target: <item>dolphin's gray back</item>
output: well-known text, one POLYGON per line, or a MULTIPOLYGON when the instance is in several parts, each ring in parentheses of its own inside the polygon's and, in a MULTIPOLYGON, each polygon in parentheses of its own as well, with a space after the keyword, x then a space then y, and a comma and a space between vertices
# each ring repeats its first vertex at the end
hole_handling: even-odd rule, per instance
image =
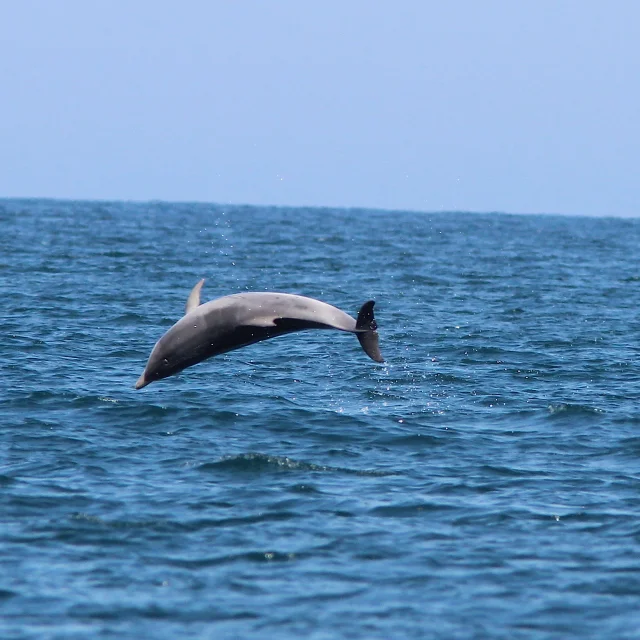
POLYGON ((226 315, 233 324, 240 326, 273 327, 278 325, 278 320, 287 319, 299 321, 301 330, 305 322, 309 323, 309 328, 320 328, 320 326, 354 333, 356 326, 356 320, 341 310, 327 303, 300 295, 270 292, 248 292, 230 295, 204 304, 194 310, 206 316, 210 314, 218 321, 226 315))

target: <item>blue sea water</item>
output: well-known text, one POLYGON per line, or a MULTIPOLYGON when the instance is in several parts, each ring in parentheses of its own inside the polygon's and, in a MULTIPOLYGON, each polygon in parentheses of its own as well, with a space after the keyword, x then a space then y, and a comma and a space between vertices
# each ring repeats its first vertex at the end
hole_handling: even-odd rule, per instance
POLYGON ((288 209, 190 204, 0 200, 0 374, 0 639, 59 638, 364 638, 640 638, 640 220, 319 209, 288 209), (285 336, 220 356, 136 392, 133 387, 156 340, 181 316, 191 287, 204 277, 203 300, 245 290, 288 291, 322 299, 354 315, 365 300, 375 299, 384 364, 370 362, 352 335, 320 331, 285 336))

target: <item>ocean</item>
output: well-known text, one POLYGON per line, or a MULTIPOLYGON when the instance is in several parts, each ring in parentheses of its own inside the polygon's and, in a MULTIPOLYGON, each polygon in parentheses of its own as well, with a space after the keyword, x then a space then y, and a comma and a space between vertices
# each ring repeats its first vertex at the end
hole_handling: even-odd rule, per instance
POLYGON ((2 640, 107 638, 434 639, 640 638, 640 219, 258 207, 205 204, 0 200, 0 271, 2 338, 0 349, 0 633, 2 640), (308 330, 220 355, 136 392, 133 387, 157 339, 182 316, 191 287, 204 277, 203 301, 242 291, 285 291, 321 299, 355 315, 363 302, 374 298, 384 365, 369 361, 352 334, 308 330))

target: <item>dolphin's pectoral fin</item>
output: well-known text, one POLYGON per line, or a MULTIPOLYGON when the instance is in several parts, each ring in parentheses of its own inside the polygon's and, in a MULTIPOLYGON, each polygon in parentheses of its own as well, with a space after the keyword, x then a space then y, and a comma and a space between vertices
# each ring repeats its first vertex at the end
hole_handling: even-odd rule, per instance
POLYGON ((356 325, 356 335, 365 353, 373 360, 377 362, 385 362, 379 349, 379 343, 377 329, 377 323, 375 319, 373 310, 375 303, 374 301, 369 301, 363 304, 358 314, 356 325))
POLYGON ((201 279, 193 288, 188 298, 185 309, 185 315, 200 305, 200 292, 205 280, 201 279))

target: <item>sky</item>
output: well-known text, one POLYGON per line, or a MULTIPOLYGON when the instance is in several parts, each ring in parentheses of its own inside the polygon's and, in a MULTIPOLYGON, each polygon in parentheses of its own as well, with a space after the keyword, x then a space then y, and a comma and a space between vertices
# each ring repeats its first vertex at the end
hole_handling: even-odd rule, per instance
POLYGON ((0 0, 0 197, 43 197, 84 199, 199 201, 223 203, 376 208, 427 211, 449 210, 640 216, 640 3, 635 0, 451 0, 243 0, 19 0, 0 0))

